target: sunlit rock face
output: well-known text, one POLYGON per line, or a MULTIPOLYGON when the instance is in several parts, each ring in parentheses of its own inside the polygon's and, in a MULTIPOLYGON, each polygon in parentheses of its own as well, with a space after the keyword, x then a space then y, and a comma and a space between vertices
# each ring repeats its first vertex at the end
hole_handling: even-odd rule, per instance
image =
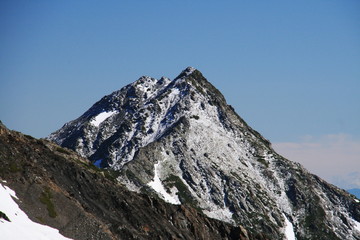
POLYGON ((260 234, 270 239, 290 239, 294 236, 298 239, 360 239, 359 225, 360 219, 360 204, 350 195, 306 171, 300 164, 289 161, 276 153, 272 148, 270 143, 257 132, 248 126, 226 102, 222 94, 196 69, 189 67, 173 80, 164 77, 158 80, 150 77, 143 77, 131 84, 103 98, 77 119, 66 124, 59 130, 50 135, 49 139, 65 147, 73 149, 83 156, 89 158, 96 166, 120 171, 118 180, 133 191, 155 194, 169 203, 190 205, 210 217, 236 225, 243 225, 254 234, 260 234))

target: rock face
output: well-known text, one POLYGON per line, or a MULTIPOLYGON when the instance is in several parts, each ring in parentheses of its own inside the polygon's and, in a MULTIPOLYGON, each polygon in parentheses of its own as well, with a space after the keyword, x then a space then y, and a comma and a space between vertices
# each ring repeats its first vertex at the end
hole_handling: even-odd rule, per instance
MULTIPOLYGON (((169 204, 155 196, 131 192, 124 186, 116 182, 113 172, 96 168, 88 160, 69 150, 44 140, 36 139, 7 129, 0 123, 0 188, 7 186, 14 190, 18 198, 17 202, 21 208, 33 221, 59 229, 61 234, 67 237, 80 240, 145 239, 215 239, 266 240, 263 235, 253 235, 241 226, 234 226, 208 217, 189 206, 169 204)), ((0 225, 5 221, 11 221, 3 210, 0 200, 0 225)), ((23 231, 22 225, 17 227, 23 231)))
POLYGON ((253 234, 259 234, 269 239, 290 239, 295 236, 299 239, 360 239, 360 205, 354 197, 311 174, 299 164, 290 161, 277 154, 272 148, 270 143, 244 122, 226 102, 221 93, 205 79, 198 70, 189 67, 173 80, 166 78, 156 79, 148 77, 143 77, 131 84, 101 99, 79 118, 66 124, 59 130, 50 135, 49 139, 63 146, 74 150, 84 157, 89 158, 95 165, 119 171, 118 181, 125 184, 131 191, 153 193, 171 204, 191 206, 211 217, 235 225, 243 225, 253 234))

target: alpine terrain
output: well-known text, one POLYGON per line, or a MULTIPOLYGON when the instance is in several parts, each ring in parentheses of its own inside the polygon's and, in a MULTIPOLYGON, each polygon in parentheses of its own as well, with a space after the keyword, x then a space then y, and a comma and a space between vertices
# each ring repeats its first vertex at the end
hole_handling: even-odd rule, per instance
POLYGON ((260 236, 265 239, 346 239, 351 240, 360 239, 360 203, 354 196, 328 183, 304 169, 300 164, 287 160, 275 152, 268 141, 246 124, 226 102, 221 93, 207 81, 200 71, 189 67, 173 80, 163 77, 160 80, 145 76, 117 91, 103 98, 77 119, 65 124, 62 128, 50 135, 48 139, 62 146, 73 150, 91 161, 101 169, 110 169, 116 171, 117 181, 127 187, 131 191, 160 198, 173 205, 188 206, 210 217, 234 226, 240 226, 253 236, 260 236))
POLYGON ((260 235, 253 235, 243 227, 233 225, 214 219, 210 218, 189 206, 166 203, 157 197, 129 191, 115 180, 113 171, 96 168, 91 162, 68 149, 62 148, 55 144, 43 139, 36 139, 8 129, 0 122, 0 238, 5 240, 37 240, 74 239, 78 240, 153 239, 185 239, 189 240, 198 239, 209 240, 230 239, 253 240, 266 240, 260 235))

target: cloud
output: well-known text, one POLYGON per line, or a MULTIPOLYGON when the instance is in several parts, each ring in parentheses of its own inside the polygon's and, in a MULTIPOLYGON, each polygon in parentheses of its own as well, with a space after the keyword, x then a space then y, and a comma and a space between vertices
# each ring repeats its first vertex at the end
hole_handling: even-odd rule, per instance
POLYGON ((290 160, 295 161, 300 163, 311 172, 336 185, 343 188, 360 188, 360 141, 353 139, 350 135, 342 134, 331 134, 319 137, 309 136, 304 136, 297 142, 281 142, 272 144, 274 149, 280 154, 290 160))

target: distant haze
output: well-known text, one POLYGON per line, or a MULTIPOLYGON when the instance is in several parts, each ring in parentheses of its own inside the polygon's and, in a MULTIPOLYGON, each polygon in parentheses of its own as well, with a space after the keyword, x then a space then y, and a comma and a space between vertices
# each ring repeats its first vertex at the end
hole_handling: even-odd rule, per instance
POLYGON ((283 142, 274 143, 273 146, 276 151, 289 159, 300 163, 311 172, 316 174, 330 182, 339 186, 345 189, 360 188, 360 170, 359 166, 360 162, 360 140, 356 140, 345 134, 340 134, 336 135, 328 135, 317 138, 310 136, 305 137, 298 142, 283 142))

